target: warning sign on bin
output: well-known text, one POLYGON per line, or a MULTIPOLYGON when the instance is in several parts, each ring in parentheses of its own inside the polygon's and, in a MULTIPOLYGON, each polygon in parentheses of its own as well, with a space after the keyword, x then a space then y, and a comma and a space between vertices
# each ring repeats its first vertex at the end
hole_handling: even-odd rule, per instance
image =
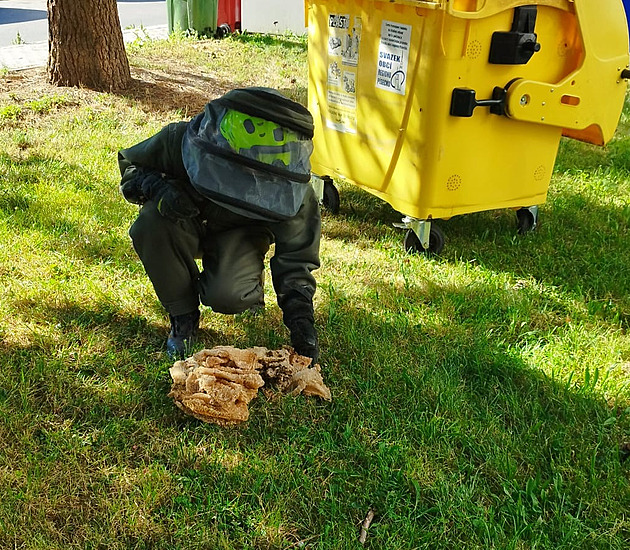
POLYGON ((328 55, 327 98, 329 117, 327 121, 327 126, 340 132, 351 133, 356 133, 357 123, 356 117, 357 101, 356 94, 357 70, 362 29, 361 17, 347 14, 330 14, 328 20, 328 55))
POLYGON ((379 47, 376 87, 385 90, 405 95, 409 52, 412 26, 384 20, 381 26, 381 35, 379 47))

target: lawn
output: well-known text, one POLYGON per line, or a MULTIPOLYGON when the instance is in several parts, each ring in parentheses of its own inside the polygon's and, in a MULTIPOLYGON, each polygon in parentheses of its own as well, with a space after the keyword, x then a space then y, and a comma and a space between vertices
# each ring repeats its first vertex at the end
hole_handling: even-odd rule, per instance
MULTIPOLYGON (((306 45, 303 39, 246 36, 219 41, 175 37, 167 41, 138 41, 128 48, 135 83, 121 95, 49 87, 41 69, 0 75, 0 548, 31 549, 411 549, 626 549, 630 538, 630 175, 630 103, 613 140, 605 149, 563 139, 538 229, 518 236, 512 210, 469 214, 441 223, 448 242, 439 258, 405 254, 402 231, 391 226, 401 218, 387 204, 350 185, 340 183, 340 214, 323 213, 322 260, 315 303, 324 377, 333 394, 331 404, 303 396, 259 397, 250 404, 249 422, 228 430, 187 417, 168 399, 170 362, 163 352, 168 323, 126 235, 137 211, 118 194, 117 151, 151 135, 166 123, 193 115, 209 100, 238 85, 273 85, 300 102, 306 100, 306 45), (359 542, 361 523, 371 509, 375 513, 364 547, 359 542)), ((203 310, 200 346, 279 347, 289 341, 267 276, 267 307, 264 315, 231 317, 203 310)))

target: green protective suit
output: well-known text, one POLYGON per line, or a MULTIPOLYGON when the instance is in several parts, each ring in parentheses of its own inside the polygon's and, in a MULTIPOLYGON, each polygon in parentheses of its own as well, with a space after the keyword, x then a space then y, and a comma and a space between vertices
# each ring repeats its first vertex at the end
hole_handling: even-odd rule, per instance
POLYGON ((138 217, 130 229, 130 236, 160 301, 170 315, 176 316, 195 310, 200 302, 221 313, 238 313, 263 303, 264 258, 271 244, 275 242, 275 250, 270 262, 273 285, 287 325, 295 316, 313 318, 312 299, 317 285, 311 272, 319 267, 320 219, 319 206, 311 186, 305 183, 306 191, 297 214, 278 220, 225 203, 201 193, 192 185, 182 158, 182 144, 189 122, 171 123, 149 139, 119 152, 118 159, 121 176, 121 191, 129 201, 142 204, 138 217), (187 197, 200 210, 198 215, 172 221, 159 213, 157 201, 149 199, 136 200, 128 195, 138 178, 148 171, 165 176, 165 181, 187 197), (202 270, 198 266, 197 259, 202 259, 202 270))

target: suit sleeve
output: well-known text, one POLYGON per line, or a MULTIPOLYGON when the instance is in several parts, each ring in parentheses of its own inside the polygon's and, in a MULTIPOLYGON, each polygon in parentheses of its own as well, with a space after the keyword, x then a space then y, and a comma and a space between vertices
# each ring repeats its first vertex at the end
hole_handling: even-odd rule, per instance
POLYGON ((156 134, 133 146, 119 151, 118 156, 118 163, 121 176, 120 189, 126 200, 133 203, 142 204, 147 198, 142 192, 142 182, 148 177, 153 177, 162 175, 185 182, 190 186, 181 155, 181 142, 187 125, 186 121, 168 124, 156 134))
POLYGON ((313 319, 313 307, 312 302, 316 287, 316 282, 312 272, 320 266, 319 250, 320 244, 321 222, 319 205, 313 191, 310 186, 302 205, 296 216, 284 222, 279 222, 274 229, 275 243, 275 253, 270 263, 274 288, 277 295, 279 305, 282 310, 285 324, 289 323, 296 318, 304 318, 313 319))

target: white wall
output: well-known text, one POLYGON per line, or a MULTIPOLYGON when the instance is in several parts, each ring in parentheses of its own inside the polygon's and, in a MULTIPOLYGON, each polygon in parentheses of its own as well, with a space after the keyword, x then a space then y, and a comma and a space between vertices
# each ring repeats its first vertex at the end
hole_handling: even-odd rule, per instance
POLYGON ((242 0, 241 28, 250 32, 271 33, 281 34, 287 31, 300 35, 306 34, 307 30, 305 26, 304 0, 242 0))

